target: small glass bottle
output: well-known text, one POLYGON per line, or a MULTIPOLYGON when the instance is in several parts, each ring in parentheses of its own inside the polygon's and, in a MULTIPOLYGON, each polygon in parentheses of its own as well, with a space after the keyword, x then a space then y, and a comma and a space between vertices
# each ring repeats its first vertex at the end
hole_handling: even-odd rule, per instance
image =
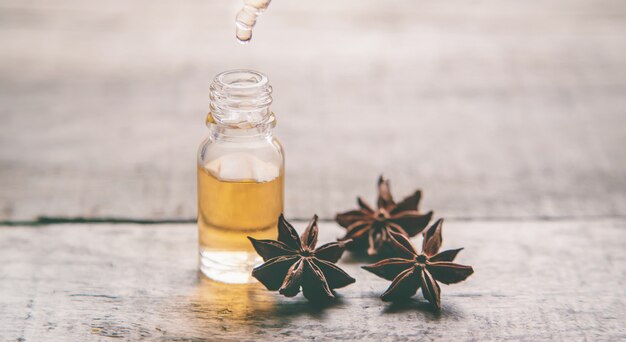
POLYGON ((274 136, 275 118, 269 107, 272 102, 272 89, 266 76, 258 72, 249 70, 233 70, 221 73, 216 76, 210 88, 210 110, 206 122, 211 134, 201 143, 198 153, 198 215, 200 270, 211 279, 228 283, 247 283, 255 281, 250 274, 253 267, 262 262, 246 236, 251 236, 257 239, 275 239, 277 235, 277 223, 279 215, 283 211, 284 161, 282 146, 274 136))

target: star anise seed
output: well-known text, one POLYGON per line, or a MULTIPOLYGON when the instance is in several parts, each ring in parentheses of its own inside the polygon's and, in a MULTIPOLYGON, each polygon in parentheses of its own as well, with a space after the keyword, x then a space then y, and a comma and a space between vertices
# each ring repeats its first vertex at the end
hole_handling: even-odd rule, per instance
POLYGON ((424 298, 439 310, 441 306, 440 299, 440 288, 437 281, 446 284, 451 284, 463 281, 473 273, 473 267, 457 264, 452 262, 463 248, 439 252, 442 242, 442 229, 443 219, 439 219, 428 229, 424 233, 422 252, 418 254, 408 239, 402 234, 391 232, 390 241, 398 257, 386 259, 372 265, 361 267, 366 270, 388 280, 392 280, 392 285, 381 295, 382 301, 394 301, 408 298, 412 296, 421 288, 424 298))
POLYGON ((367 255, 377 255, 389 241, 391 232, 399 233, 407 237, 415 236, 426 228, 433 215, 433 211, 423 214, 417 209, 421 198, 421 191, 417 190, 411 195, 405 198, 400 203, 395 203, 391 194, 388 180, 381 175, 378 181, 378 198, 376 210, 359 197, 357 199, 359 209, 337 214, 335 221, 347 230, 346 235, 338 241, 352 240, 347 249, 358 251, 367 249, 367 255))
POLYGON ((278 229, 278 241, 272 240, 258 240, 248 237, 256 251, 266 262, 252 270, 252 275, 271 291, 277 291, 284 296, 292 297, 298 294, 301 288, 305 297, 310 301, 325 300, 335 298, 332 290, 343 287, 355 282, 355 279, 350 276, 334 264, 339 260, 345 249, 345 242, 334 242, 325 244, 316 249, 318 232, 317 221, 317 215, 315 215, 300 238, 292 225, 287 222, 282 214, 279 218, 278 229))

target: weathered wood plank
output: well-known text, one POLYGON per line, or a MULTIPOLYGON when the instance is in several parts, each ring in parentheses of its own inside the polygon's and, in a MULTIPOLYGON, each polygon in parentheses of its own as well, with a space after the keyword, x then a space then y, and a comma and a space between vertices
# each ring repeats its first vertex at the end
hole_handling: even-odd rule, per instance
POLYGON ((207 88, 213 74, 232 67, 253 67, 269 74, 275 88, 275 110, 279 120, 278 133, 287 151, 287 213, 305 219, 314 211, 328 219, 337 211, 350 208, 357 193, 374 197, 374 180, 381 171, 391 177, 398 194, 406 194, 417 186, 425 189, 424 205, 448 217, 486 218, 581 217, 626 216, 626 46, 626 2, 606 0, 496 1, 395 1, 391 2, 317 0, 314 7, 288 1, 276 1, 260 20, 252 44, 242 47, 235 42, 232 22, 238 1, 108 1, 97 6, 78 0, 41 1, 0 1, 0 220, 32 220, 39 216, 120 217, 159 219, 186 219, 195 217, 194 151, 205 133, 202 123, 207 107, 207 88))
MULTIPOLYGON (((464 283, 442 287, 443 310, 439 313, 430 312, 420 295, 401 305, 387 305, 376 297, 390 284, 358 268, 364 262, 344 255, 340 265, 358 280, 356 284, 338 291, 342 300, 326 309, 313 308, 301 297, 287 299, 266 291, 259 286, 227 286, 199 279, 196 270, 196 233, 194 225, 133 226, 129 225, 79 225, 24 228, 0 228, 0 341, 106 340, 109 336, 127 340, 298 340, 315 338, 376 341, 399 340, 516 340, 520 341, 567 340, 615 341, 626 339, 626 296, 624 292, 626 256, 626 221, 591 221, 585 222, 447 222, 444 228, 444 248, 467 247, 458 257, 459 262, 473 265, 477 272, 464 283)), ((322 223, 320 242, 329 240, 340 234, 340 228, 331 223, 322 223)))

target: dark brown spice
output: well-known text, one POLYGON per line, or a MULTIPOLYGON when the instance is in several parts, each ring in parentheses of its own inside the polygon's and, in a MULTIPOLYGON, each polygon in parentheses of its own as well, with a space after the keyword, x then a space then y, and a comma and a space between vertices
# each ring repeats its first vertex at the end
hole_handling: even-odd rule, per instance
POLYGON ((443 219, 439 219, 425 232, 422 247, 422 252, 418 254, 410 242, 404 235, 392 232, 390 240, 398 257, 386 259, 372 265, 361 267, 387 280, 392 280, 392 284, 380 297, 385 301, 394 301, 403 299, 413 296, 421 286, 423 297, 439 310, 441 306, 440 299, 440 288, 437 281, 446 284, 451 284, 463 281, 473 273, 473 267, 457 264, 452 262, 462 249, 447 250, 439 253, 442 242, 442 234, 441 234, 443 219))
POLYGON ((376 211, 360 197, 357 198, 359 209, 337 214, 335 221, 346 229, 348 233, 338 241, 352 240, 347 249, 355 251, 362 251, 367 250, 368 255, 377 255, 389 241, 391 232, 399 233, 407 237, 415 236, 426 228, 433 215, 432 211, 425 214, 420 213, 418 208, 421 197, 421 191, 417 190, 411 195, 396 204, 391 194, 388 180, 381 175, 378 181, 378 193, 377 207, 376 211))
POLYGON ((288 297, 292 297, 298 294, 301 288, 304 295, 309 301, 326 300, 336 298, 331 290, 346 286, 355 282, 355 279, 350 276, 334 264, 339 260, 345 249, 345 242, 334 242, 325 244, 315 249, 318 234, 317 215, 315 215, 300 238, 292 225, 287 222, 281 213, 278 225, 278 240, 257 240, 248 236, 258 254, 264 259, 265 263, 253 269, 252 275, 271 291, 276 291, 288 297))

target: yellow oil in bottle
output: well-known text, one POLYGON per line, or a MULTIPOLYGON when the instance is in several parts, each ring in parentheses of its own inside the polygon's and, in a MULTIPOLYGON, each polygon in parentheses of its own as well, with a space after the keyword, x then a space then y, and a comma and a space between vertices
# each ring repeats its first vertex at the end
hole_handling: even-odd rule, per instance
POLYGON ((200 269, 210 278, 229 283, 241 283, 253 281, 249 273, 251 268, 262 261, 253 248, 246 236, 251 236, 257 239, 275 239, 277 235, 277 221, 280 214, 283 210, 283 187, 284 179, 282 173, 270 180, 260 182, 254 179, 244 180, 220 180, 208 170, 200 165, 198 169, 198 217, 199 243, 201 259, 200 269))

